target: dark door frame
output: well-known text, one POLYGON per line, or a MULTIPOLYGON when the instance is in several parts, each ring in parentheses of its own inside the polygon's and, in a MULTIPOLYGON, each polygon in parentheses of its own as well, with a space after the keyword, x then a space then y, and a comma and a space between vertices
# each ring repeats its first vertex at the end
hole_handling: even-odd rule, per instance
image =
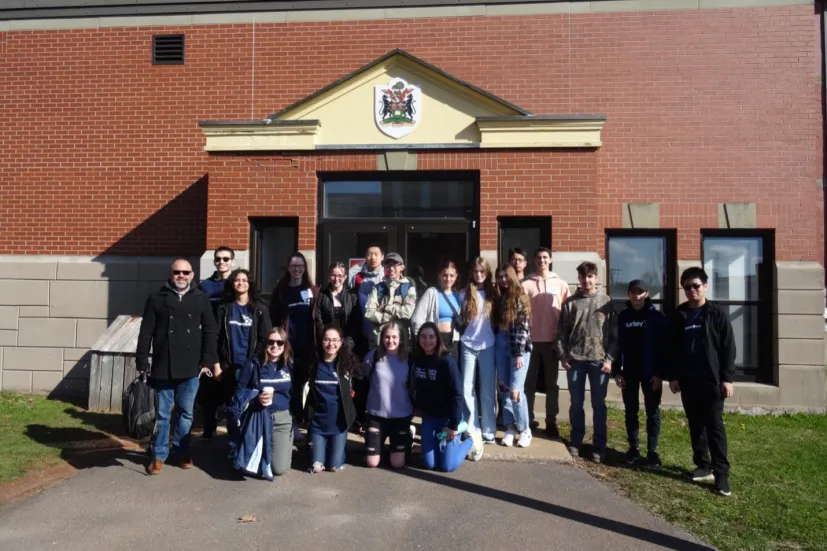
MULTIPOLYGON (((467 224, 467 251, 469 259, 479 255, 480 183, 480 171, 422 171, 329 172, 318 172, 316 246, 318 255, 316 281, 324 281, 324 270, 329 261, 327 236, 329 231, 339 228, 346 228, 351 231, 355 228, 364 228, 366 232, 378 226, 388 226, 388 231, 394 231, 397 248, 406 249, 405 239, 405 225, 411 225, 421 229, 436 231, 440 228, 455 228, 462 224, 467 224), (462 181, 471 182, 473 186, 473 207, 468 216, 461 218, 388 218, 324 218, 324 182, 337 181, 437 181, 462 181)), ((407 251, 396 251, 404 255, 407 251)), ((457 259, 462 262, 468 259, 457 259)))
MULTIPOLYGON (((261 270, 261 252, 262 230, 274 227, 295 228, 295 238, 292 249, 294 251, 298 251, 298 236, 299 218, 295 216, 257 216, 248 218, 250 229, 249 236, 248 263, 250 271, 255 281, 260 282, 261 270)), ((260 288, 260 296, 264 299, 269 299, 271 289, 266 289, 260 288)))

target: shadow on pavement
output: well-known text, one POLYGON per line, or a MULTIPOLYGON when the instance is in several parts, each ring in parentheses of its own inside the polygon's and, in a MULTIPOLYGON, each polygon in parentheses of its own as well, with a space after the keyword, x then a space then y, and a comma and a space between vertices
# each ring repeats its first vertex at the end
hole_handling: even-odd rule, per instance
POLYGON ((78 470, 94 467, 101 467, 124 466, 124 462, 140 465, 145 464, 145 454, 123 448, 122 442, 114 439, 102 433, 81 428, 59 428, 36 424, 26 426, 26 435, 34 441, 47 446, 61 450, 60 459, 78 470))
POLYGON ((545 502, 517 494, 484 486, 471 482, 456 479, 429 471, 408 468, 396 471, 398 474, 459 490, 464 491, 518 505, 605 530, 678 551, 713 551, 713 548, 676 537, 622 522, 579 511, 566 507, 545 502))

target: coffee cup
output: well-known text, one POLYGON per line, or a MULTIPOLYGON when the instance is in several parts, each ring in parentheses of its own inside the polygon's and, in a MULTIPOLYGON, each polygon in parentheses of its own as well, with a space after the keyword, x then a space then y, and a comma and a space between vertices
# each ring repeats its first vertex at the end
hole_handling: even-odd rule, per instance
POLYGON ((262 405, 266 406, 270 406, 273 401, 274 387, 269 386, 262 389, 262 393, 264 401, 262 405))

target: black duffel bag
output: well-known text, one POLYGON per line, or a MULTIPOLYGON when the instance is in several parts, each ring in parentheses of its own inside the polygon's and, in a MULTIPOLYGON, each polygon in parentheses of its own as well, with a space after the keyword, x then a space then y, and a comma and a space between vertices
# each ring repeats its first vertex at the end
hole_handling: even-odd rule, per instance
POLYGON ((157 415, 157 392, 149 385, 146 374, 140 374, 132 382, 124 393, 122 404, 122 414, 126 432, 129 437, 136 439, 146 438, 153 434, 157 415))

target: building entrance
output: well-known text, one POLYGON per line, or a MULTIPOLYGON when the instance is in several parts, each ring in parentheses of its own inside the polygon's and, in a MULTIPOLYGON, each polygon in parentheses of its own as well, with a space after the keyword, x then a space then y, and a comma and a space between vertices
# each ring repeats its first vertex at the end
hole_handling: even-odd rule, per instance
POLYGON ((460 275, 464 275, 468 259, 479 254, 477 219, 478 181, 476 174, 438 173, 417 173, 413 179, 410 174, 375 173, 324 175, 322 179, 319 238, 319 250, 322 260, 318 268, 318 281, 326 281, 326 267, 333 262, 343 262, 348 268, 364 259, 366 249, 372 244, 379 244, 385 252, 397 252, 404 258, 408 276, 418 266, 422 268, 425 281, 430 285, 436 284, 438 268, 444 261, 451 260, 457 264, 460 275))

